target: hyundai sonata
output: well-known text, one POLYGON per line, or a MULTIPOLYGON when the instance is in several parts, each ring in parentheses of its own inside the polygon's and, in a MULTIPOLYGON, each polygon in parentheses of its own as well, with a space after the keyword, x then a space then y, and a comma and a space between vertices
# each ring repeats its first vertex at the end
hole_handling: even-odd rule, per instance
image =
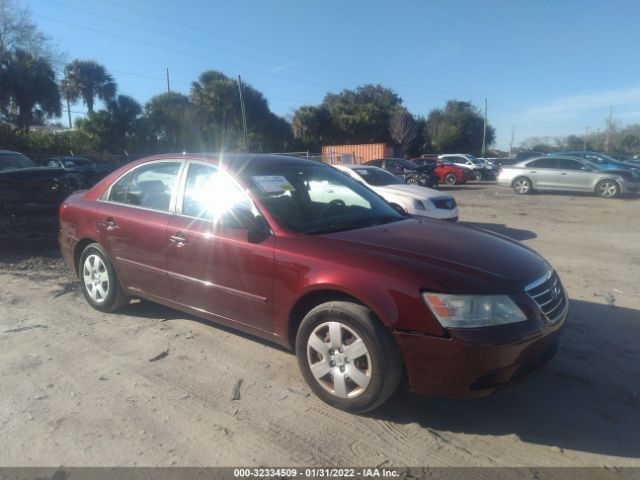
POLYGON ((569 302, 557 274, 542 257, 511 239, 480 230, 425 218, 403 216, 374 192, 330 166, 308 160, 266 155, 167 155, 141 159, 117 170, 88 191, 70 196, 61 207, 60 247, 67 264, 77 272, 88 304, 105 313, 125 306, 132 297, 143 298, 262 337, 295 350, 302 375, 316 395, 333 406, 353 412, 365 412, 385 403, 405 376, 413 392, 454 396, 482 396, 537 369, 556 352, 569 302), (323 197, 316 189, 335 187, 349 193, 343 198, 323 197))

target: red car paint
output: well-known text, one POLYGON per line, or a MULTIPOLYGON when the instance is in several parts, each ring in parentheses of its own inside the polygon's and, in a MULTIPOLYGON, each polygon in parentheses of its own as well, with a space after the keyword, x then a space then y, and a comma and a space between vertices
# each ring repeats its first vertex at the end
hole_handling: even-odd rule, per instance
POLYGON ((435 172, 438 176, 441 183, 446 183, 445 177, 446 179, 447 174, 452 173, 455 175, 457 184, 462 184, 467 182, 468 178, 462 168, 454 165, 446 164, 439 160, 434 154, 433 158, 425 156, 411 159, 414 162, 422 166, 435 164, 435 172))
POLYGON ((236 177, 240 184, 248 187, 241 173, 258 161, 263 169, 271 162, 299 162, 303 165, 311 161, 273 156, 238 156, 221 164, 214 155, 165 155, 138 160, 114 172, 88 191, 69 196, 61 210, 59 241, 62 254, 69 267, 77 271, 80 254, 87 243, 98 242, 105 248, 124 288, 129 293, 291 347, 295 339, 296 327, 307 312, 321 302, 348 298, 368 306, 392 334, 402 354, 411 389, 415 392, 453 396, 481 396, 543 365, 555 352, 567 313, 568 300, 562 288, 564 308, 553 324, 524 288, 552 270, 546 261, 533 251, 508 238, 477 229, 433 220, 409 218, 395 223, 328 234, 310 235, 293 232, 277 222, 257 197, 253 198, 273 233, 260 241, 248 241, 248 230, 238 228, 211 232, 211 222, 187 220, 178 215, 100 201, 101 196, 115 180, 136 165, 161 159, 196 160, 217 164, 236 177), (527 316, 527 321, 501 326, 460 330, 444 329, 422 300, 421 291, 453 293, 508 294, 527 316), (171 235, 184 234, 190 241, 182 246, 170 240, 171 235))

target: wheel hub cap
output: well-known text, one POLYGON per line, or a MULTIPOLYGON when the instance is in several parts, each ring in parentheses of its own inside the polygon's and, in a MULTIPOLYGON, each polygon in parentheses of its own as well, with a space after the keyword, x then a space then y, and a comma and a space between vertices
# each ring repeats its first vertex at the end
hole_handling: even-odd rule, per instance
POLYGON ((372 371, 370 355, 364 342, 354 330, 342 323, 335 321, 329 321, 317 326, 308 338, 307 345, 307 360, 312 374, 320 385, 326 390, 337 397, 344 398, 355 398, 365 391, 371 379, 372 371))

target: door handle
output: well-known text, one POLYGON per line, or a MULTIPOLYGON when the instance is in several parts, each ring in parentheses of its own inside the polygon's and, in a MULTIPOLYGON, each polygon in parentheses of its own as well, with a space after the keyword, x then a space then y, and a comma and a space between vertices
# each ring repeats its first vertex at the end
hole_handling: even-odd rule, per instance
POLYGON ((561 172, 561 175, 567 175, 567 173, 565 172, 561 172))
POLYGON ((188 241, 186 237, 181 232, 177 232, 176 234, 170 236, 169 239, 172 243, 174 243, 179 247, 185 245, 188 241))
POLYGON ((334 193, 335 193, 334 190, 329 189, 325 191, 327 192, 325 193, 331 193, 329 194, 334 193))
POLYGON ((529 173, 533 174, 538 172, 536 171, 530 171, 529 173))
POLYGON ((108 217, 104 222, 105 225, 107 230, 111 231, 117 228, 117 223, 110 217, 108 217))

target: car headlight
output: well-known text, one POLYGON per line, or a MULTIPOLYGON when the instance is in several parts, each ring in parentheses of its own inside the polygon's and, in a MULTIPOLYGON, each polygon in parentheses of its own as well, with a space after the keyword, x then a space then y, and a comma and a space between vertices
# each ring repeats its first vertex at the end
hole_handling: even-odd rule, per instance
POLYGON ((413 205, 416 210, 426 210, 426 206, 425 205, 422 201, 418 199, 414 199, 413 201, 413 205))
POLYGON ((520 322, 526 320, 526 317, 520 308, 506 295, 481 295, 447 294, 424 292, 422 295, 425 302, 440 323, 445 328, 475 328, 501 325, 520 322))

